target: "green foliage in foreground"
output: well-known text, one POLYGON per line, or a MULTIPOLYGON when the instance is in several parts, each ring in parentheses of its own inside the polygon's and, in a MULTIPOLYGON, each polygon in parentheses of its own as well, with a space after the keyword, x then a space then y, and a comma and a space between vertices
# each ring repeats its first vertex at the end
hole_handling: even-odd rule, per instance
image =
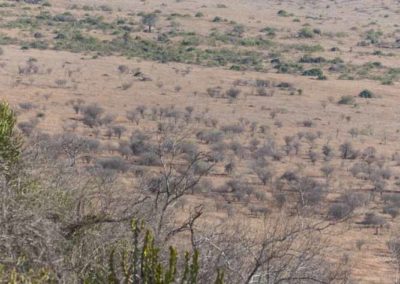
POLYGON ((0 170, 4 172, 7 179, 11 178, 10 177, 13 166, 16 164, 20 157, 21 140, 15 133, 16 117, 13 111, 6 102, 0 102, 0 170))
MULTIPOLYGON (((117 245, 111 250, 108 267, 93 271, 83 282, 87 284, 102 283, 118 284, 123 283, 164 284, 180 283, 183 284, 193 284, 198 283, 198 275, 200 267, 198 251, 194 251, 191 257, 187 251, 185 254, 183 265, 178 266, 178 254, 176 249, 172 247, 169 248, 169 254, 167 262, 162 262, 160 254, 161 248, 156 246, 154 236, 150 230, 145 229, 144 224, 133 219, 131 225, 133 236, 133 245, 127 247, 123 244, 117 245)), ((215 284, 223 284, 223 273, 219 270, 215 284)))
MULTIPOLYGON (((155 243, 155 238, 151 230, 145 228, 144 223, 133 220, 131 224, 132 238, 127 241, 122 239, 108 245, 104 244, 109 259, 100 259, 88 269, 80 267, 83 272, 80 281, 86 284, 102 283, 117 284, 121 283, 154 284, 170 284, 174 283, 189 284, 197 284, 200 268, 199 252, 195 249, 191 256, 187 251, 183 260, 179 262, 177 249, 169 246, 169 254, 165 252, 166 248, 159 246, 155 243)), ((15 166, 22 162, 22 140, 15 132, 16 120, 16 115, 6 102, 0 102, 0 173, 5 179, 6 183, 1 196, 8 203, 17 206, 20 202, 25 202, 21 208, 21 218, 29 218, 25 216, 30 214, 28 203, 34 207, 35 203, 39 204, 45 197, 27 194, 33 185, 27 184, 25 193, 20 194, 13 182, 20 179, 18 170, 14 170, 15 166)), ((11 251, 15 256, 15 260, 8 260, 6 253, 0 251, 0 283, 59 283, 54 271, 36 259, 29 258, 29 253, 25 253, 23 249, 11 251)), ((47 233, 52 233, 45 229, 53 226, 47 223, 45 228, 38 228, 42 224, 38 222, 33 224, 35 232, 42 229, 47 233)), ((28 248, 23 246, 27 235, 14 236, 12 232, 8 232, 11 237, 21 238, 21 248, 28 248)), ((223 275, 222 271, 217 271, 216 284, 223 284, 223 275)), ((40 242, 36 243, 32 240, 31 247, 39 249, 40 242)), ((14 214, 11 210, 8 214, 14 214)))
POLYGON ((78 30, 66 30, 64 31, 59 31, 55 39, 54 49, 59 50, 66 50, 74 52, 96 52, 102 55, 118 54, 129 57, 136 57, 163 62, 178 62, 190 64, 197 64, 209 66, 226 66, 230 64, 239 65, 246 69, 251 69, 258 70, 262 68, 262 57, 260 53, 251 51, 244 51, 228 49, 202 49, 191 46, 179 45, 172 43, 160 43, 155 41, 138 38, 133 38, 126 34, 109 41, 102 41, 94 37, 85 35, 78 30))

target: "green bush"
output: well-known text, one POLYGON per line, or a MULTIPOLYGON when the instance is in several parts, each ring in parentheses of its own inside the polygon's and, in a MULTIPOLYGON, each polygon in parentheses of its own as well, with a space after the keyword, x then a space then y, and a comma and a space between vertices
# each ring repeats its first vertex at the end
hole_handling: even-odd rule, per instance
POLYGON ((214 17, 215 18, 211 21, 214 22, 221 22, 222 20, 222 18, 218 16, 214 17))
POLYGON ((309 69, 304 71, 302 75, 305 76, 311 76, 320 77, 324 76, 322 70, 318 68, 312 68, 314 69, 309 69))
POLYGON ((366 89, 366 90, 361 91, 358 96, 362 98, 374 98, 376 97, 374 93, 371 91, 366 89))
POLYGON ((306 28, 302 28, 298 33, 298 36, 301 38, 313 38, 315 34, 314 31, 307 27, 304 27, 306 28))
POLYGON ((195 15, 195 17, 199 18, 204 16, 205 15, 201 12, 197 12, 195 15))
MULTIPOLYGON (((129 248, 124 248, 116 247, 112 249, 109 258, 107 270, 94 268, 83 282, 88 284, 101 283, 108 283, 112 284, 123 283, 135 283, 164 284, 180 283, 185 284, 193 284, 198 282, 198 274, 200 269, 199 258, 199 253, 195 250, 191 256, 186 251, 182 269, 177 265, 178 261, 178 254, 175 248, 169 247, 169 254, 167 261, 163 261, 160 252, 160 248, 156 246, 154 237, 151 231, 145 229, 144 224, 133 220, 131 225, 133 236, 133 247, 129 248)), ((223 284, 223 273, 217 269, 217 279, 215 283, 223 284)))
POLYGON ((290 15, 286 12, 288 11, 283 10, 279 10, 277 13, 278 16, 285 17, 289 16, 290 15))
POLYGON ((376 31, 372 29, 370 30, 368 30, 365 35, 365 39, 368 43, 373 44, 378 44, 380 42, 381 36, 384 34, 380 31, 376 31))

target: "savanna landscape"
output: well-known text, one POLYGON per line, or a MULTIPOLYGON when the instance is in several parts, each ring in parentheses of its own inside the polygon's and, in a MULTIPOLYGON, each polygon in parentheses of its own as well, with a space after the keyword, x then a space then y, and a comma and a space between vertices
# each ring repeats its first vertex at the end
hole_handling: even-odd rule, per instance
POLYGON ((139 284, 200 283, 400 283, 400 114, 398 110, 400 78, 400 2, 393 0, 222 0, 218 1, 200 0, 0 0, 0 283, 135 283, 139 284))

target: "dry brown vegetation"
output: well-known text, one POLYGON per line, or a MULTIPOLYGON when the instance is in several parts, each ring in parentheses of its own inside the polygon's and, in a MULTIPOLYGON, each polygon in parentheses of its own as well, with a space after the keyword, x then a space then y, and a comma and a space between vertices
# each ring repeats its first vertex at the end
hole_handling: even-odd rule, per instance
POLYGON ((89 272, 107 266, 111 247, 132 237, 129 222, 134 218, 144 220, 153 233, 165 262, 169 244, 181 251, 198 251, 202 265, 197 283, 212 283, 217 276, 217 267, 224 271, 225 283, 399 283, 400 158, 397 93, 400 79, 400 51, 400 4, 394 0, 317 1, 241 0, 228 1, 92 0, 0 1, 0 98, 8 101, 17 113, 19 133, 24 137, 23 166, 18 165, 18 192, 34 182, 38 189, 28 201, 11 193, 7 175, 2 173, 7 194, 3 198, 1 225, 8 233, 3 234, 0 261, 6 269, 19 268, 20 257, 24 256, 33 268, 45 268, 55 273, 56 282, 77 283, 88 279, 89 272), (11 218, 18 224, 9 230, 11 218))

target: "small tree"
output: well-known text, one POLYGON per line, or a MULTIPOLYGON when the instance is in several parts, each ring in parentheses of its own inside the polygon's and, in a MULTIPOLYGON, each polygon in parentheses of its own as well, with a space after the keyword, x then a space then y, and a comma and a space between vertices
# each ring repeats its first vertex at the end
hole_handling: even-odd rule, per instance
POLYGON ((157 21, 157 15, 154 13, 150 13, 142 16, 142 24, 147 26, 148 28, 148 32, 151 33, 153 27, 157 21))
POLYGON ((340 145, 339 150, 340 150, 342 159, 353 159, 357 158, 358 154, 359 153, 355 150, 350 142, 347 142, 340 145))
POLYGON ((260 168, 255 170, 255 172, 258 178, 259 178, 263 185, 266 185, 268 181, 270 181, 273 175, 271 171, 267 168, 266 167, 264 168, 260 168))
POLYGON ((385 223, 385 219, 382 217, 372 212, 368 213, 366 213, 363 222, 366 226, 367 225, 373 226, 375 229, 375 234, 378 235, 379 233, 379 228, 383 226, 385 223))

